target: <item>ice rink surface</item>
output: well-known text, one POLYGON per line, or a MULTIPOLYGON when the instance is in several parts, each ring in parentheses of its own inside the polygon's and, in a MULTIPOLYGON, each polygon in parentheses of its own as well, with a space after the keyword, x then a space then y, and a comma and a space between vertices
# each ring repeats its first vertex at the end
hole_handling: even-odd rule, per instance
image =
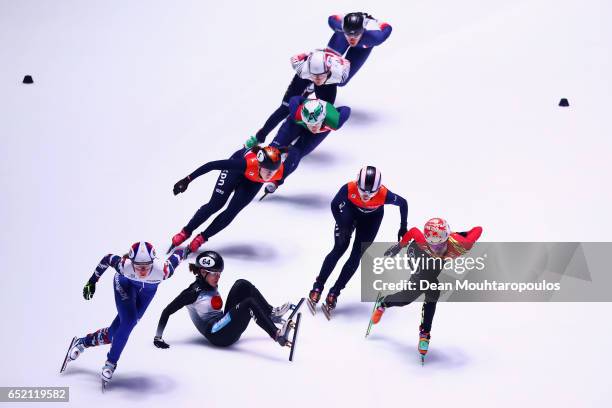
MULTIPOLYGON (((0 0, 0 204, 2 276, 0 306, 2 317, 0 386, 69 386, 72 406, 126 406, 225 407, 250 406, 450 406, 610 406, 609 368, 612 364, 610 303, 439 303, 427 363, 422 368, 416 350, 420 304, 389 310, 367 340, 363 338, 372 304, 359 302, 359 273, 341 295, 333 321, 305 313, 294 362, 253 323, 234 348, 218 349, 205 343, 183 309, 171 317, 164 336, 172 348, 157 350, 151 342, 162 308, 193 280, 185 266, 159 288, 156 298, 132 334, 107 394, 100 394, 99 375, 108 347, 90 349, 62 375, 57 374, 69 339, 108 325, 115 315, 111 270, 102 278, 92 302, 81 297, 82 287, 103 255, 125 253, 133 241, 150 240, 162 254, 171 237, 211 195, 216 171, 196 180, 185 194, 173 197, 172 184, 205 162, 227 157, 255 132, 278 105, 292 76, 289 56, 325 45, 330 37, 327 16, 361 9, 394 26, 390 39, 376 50, 348 86, 339 89, 337 104, 350 106, 354 112, 344 128, 331 134, 272 197, 250 204, 229 227, 206 244, 227 258, 219 289, 224 297, 237 278, 249 279, 275 304, 306 295, 332 242, 331 197, 367 163, 381 168, 385 185, 409 200, 409 226, 421 226, 430 216, 444 216, 457 231, 482 224, 486 241, 609 241, 611 195, 610 182, 612 71, 612 4, 608 1, 558 1, 316 2, 56 1, 0 0), (20 84, 25 73, 34 76, 34 85, 20 84), (570 108, 557 107, 561 97, 569 98, 570 108)), ((389 206, 377 240, 393 241, 399 224, 399 210, 389 206)))

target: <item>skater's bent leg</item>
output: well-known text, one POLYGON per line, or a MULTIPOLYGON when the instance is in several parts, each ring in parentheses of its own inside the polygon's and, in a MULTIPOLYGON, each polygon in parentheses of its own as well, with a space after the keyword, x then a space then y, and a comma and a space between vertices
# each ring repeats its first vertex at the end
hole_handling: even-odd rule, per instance
POLYGON ((270 316, 258 304, 254 298, 249 297, 241 301, 228 311, 206 331, 205 336, 212 344, 219 346, 228 346, 238 341, 241 335, 246 329, 252 316, 258 325, 263 329, 274 339, 278 329, 271 320, 270 316))
MULTIPOLYGON (((112 340, 112 336, 110 334, 110 327, 109 327, 99 329, 92 333, 87 334, 86 336, 80 339, 82 344, 87 348, 89 347, 93 347, 101 345, 110 344, 112 340)), ((117 317, 115 320, 119 321, 117 317)))
POLYGON ((267 332, 272 339, 275 339, 278 329, 271 319, 270 313, 266 308, 267 304, 260 303, 255 297, 250 297, 241 302, 239 306, 242 307, 248 307, 255 321, 263 330, 267 332))
POLYGON ((336 282, 330 291, 338 295, 345 287, 356 271, 358 267, 363 254, 375 239, 384 214, 382 208, 375 212, 359 218, 357 222, 356 229, 355 238, 350 255, 342 269, 340 274, 336 282))
POLYGON ((301 137, 295 145, 296 148, 300 150, 301 154, 301 158, 303 158, 312 152, 330 133, 330 130, 325 132, 315 134, 311 134, 306 137, 301 137))
POLYGON ((259 143, 263 143, 267 135, 282 121, 289 115, 289 99, 294 96, 302 95, 308 86, 310 81, 301 78, 295 74, 285 93, 281 104, 270 116, 266 121, 262 128, 256 133, 256 137, 259 143))
POLYGON ((264 143, 267 135, 281 122, 290 114, 288 103, 283 102, 269 117, 266 121, 263 126, 260 130, 256 132, 256 138, 259 143, 264 143))
POLYGON ((404 290, 384 297, 381 302, 381 306, 385 308, 392 307, 400 307, 408 305, 415 301, 423 292, 418 288, 418 281, 417 285, 414 290, 404 290))
POLYGON ((355 239, 351 252, 347 260, 342 268, 341 272, 338 278, 333 286, 329 291, 338 295, 339 295, 342 289, 343 290, 348 282, 352 277, 358 268, 361 256, 362 255, 361 244, 362 243, 355 239))
POLYGON ((137 319, 140 320, 143 316, 146 310, 153 299, 155 295, 157 288, 155 285, 150 287, 141 289, 138 293, 136 305, 137 309, 137 319))
POLYGON ((333 104, 335 103, 337 92, 337 84, 332 84, 334 85, 329 85, 315 86, 315 93, 317 98, 333 104))
POLYGON ((439 298, 440 294, 440 290, 428 290, 425 295, 425 301, 422 306, 421 321, 420 330, 429 333, 431 329, 432 324, 436 309, 437 302, 439 298))
POLYGON ((344 222, 340 225, 335 223, 334 232, 334 246, 324 259, 320 272, 316 279, 315 287, 322 290, 326 282, 341 256, 345 253, 349 246, 352 232, 352 218, 350 221, 344 222))
POLYGON ((273 308, 257 288, 250 282, 248 280, 240 279, 241 285, 245 286, 248 290, 249 297, 252 297, 255 301, 264 311, 268 311, 270 315, 273 308))
POLYGON ((424 302, 422 308, 421 315, 421 319, 420 330, 429 333, 431 329, 432 324, 435 313, 437 302, 424 302))
POLYGON ((115 291, 115 301, 120 319, 119 326, 113 335, 111 348, 107 356, 109 361, 116 364, 126 344, 130 334, 137 323, 138 319, 138 314, 136 302, 137 296, 137 289, 130 283, 129 279, 117 274, 114 281, 115 291))
POLYGON ((249 297, 255 298, 259 304, 263 305, 264 309, 271 311, 272 307, 265 299, 256 287, 250 282, 244 279, 238 279, 233 285, 226 299, 226 305, 225 310, 226 312, 230 310, 243 300, 249 297))
POLYGON ((231 223, 241 210, 249 204, 261 188, 262 184, 249 181, 244 179, 236 189, 232 198, 229 203, 227 208, 216 217, 208 227, 201 233, 205 238, 209 239, 225 228, 231 223))
POLYGON ((217 180, 214 190, 208 203, 201 206, 184 228, 186 232, 190 234, 207 220, 211 216, 222 208, 223 208, 232 192, 236 187, 239 181, 240 172, 223 170, 220 174, 217 180))

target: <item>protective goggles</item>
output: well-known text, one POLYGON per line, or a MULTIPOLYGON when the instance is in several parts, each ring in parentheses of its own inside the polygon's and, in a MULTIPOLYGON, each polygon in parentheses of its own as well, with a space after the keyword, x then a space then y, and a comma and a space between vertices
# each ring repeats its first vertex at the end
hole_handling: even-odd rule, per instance
POLYGON ((136 263, 133 263, 133 267, 136 272, 141 273, 145 273, 149 272, 152 267, 153 263, 151 262, 140 262, 136 263))
POLYGON ((445 242, 434 244, 428 243, 429 246, 434 252, 439 253, 443 252, 446 248, 447 247, 447 243, 445 240, 445 242))
POLYGON ((365 191, 358 187, 358 191, 361 197, 361 198, 365 199, 369 199, 368 200, 375 196, 378 192, 378 190, 372 191, 365 191))

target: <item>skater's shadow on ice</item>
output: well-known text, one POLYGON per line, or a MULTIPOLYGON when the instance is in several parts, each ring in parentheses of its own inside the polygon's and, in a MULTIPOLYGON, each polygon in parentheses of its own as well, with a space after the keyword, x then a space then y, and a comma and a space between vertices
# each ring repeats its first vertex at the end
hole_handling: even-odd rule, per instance
POLYGON ((334 154, 329 151, 315 151, 310 153, 300 161, 303 163, 310 165, 315 165, 318 167, 322 166, 331 165, 339 161, 339 155, 334 154))
POLYGON ((372 307, 370 303, 355 302, 357 303, 338 304, 338 307, 333 311, 333 315, 332 319, 342 316, 343 317, 355 317, 358 319, 362 319, 364 315, 366 316, 370 314, 372 307))
POLYGON ((302 207, 310 209, 326 209, 329 207, 330 197, 324 195, 311 193, 301 193, 303 194, 285 195, 282 194, 278 195, 274 195, 266 198, 270 203, 283 204, 289 204, 296 207, 302 207))
MULTIPOLYGON (((157 394, 163 394, 172 391, 175 387, 175 381, 170 377, 158 374, 152 375, 148 375, 132 372, 121 372, 114 375, 112 380, 107 387, 108 391, 120 392, 126 396, 136 399, 140 399, 157 394)), ((63 374, 66 376, 87 376, 93 385, 100 386, 101 383, 99 370, 93 370, 76 367, 72 367, 63 374)))
MULTIPOLYGON (((173 342, 173 344, 180 345, 194 345, 200 347, 205 347, 216 353, 238 353, 252 356, 259 359, 264 359, 275 362, 286 361, 287 357, 287 354, 282 352, 281 348, 277 346, 279 353, 278 355, 269 355, 257 351, 258 348, 265 347, 265 343, 272 343, 271 339, 267 337, 242 337, 234 344, 228 347, 220 347, 212 345, 209 341, 200 336, 190 338, 173 342), (259 343, 260 345, 254 344, 259 343)), ((270 351, 274 351, 273 347, 270 351)))
POLYGON ((349 119, 346 125, 363 127, 364 126, 371 126, 380 120, 380 116, 375 112, 369 112, 361 110, 355 109, 351 109, 351 114, 349 119))
MULTIPOLYGON (((445 369, 457 369, 466 365, 469 360, 466 354, 459 348, 448 348, 442 349, 438 348, 434 349, 432 347, 425 358, 425 366, 436 366, 445 369)), ((405 356, 413 356, 414 358, 407 358, 404 360, 412 366, 421 366, 421 361, 416 349, 416 345, 412 342, 399 340, 378 334, 369 337, 367 341, 379 342, 390 346, 398 353, 405 356)))
POLYGON ((220 246, 215 248, 218 251, 222 253, 224 257, 245 260, 253 262, 261 261, 262 262, 269 262, 277 258, 277 252, 270 246, 260 243, 258 245, 242 244, 229 244, 220 246))

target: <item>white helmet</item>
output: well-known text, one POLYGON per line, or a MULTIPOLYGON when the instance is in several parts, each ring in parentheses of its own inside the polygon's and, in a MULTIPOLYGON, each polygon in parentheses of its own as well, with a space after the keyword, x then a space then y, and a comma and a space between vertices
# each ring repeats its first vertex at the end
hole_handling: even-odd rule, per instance
POLYGON ((155 250, 152 245, 148 242, 141 241, 133 244, 132 245, 129 252, 128 257, 132 262, 134 264, 139 265, 143 265, 152 264, 156 256, 155 250))
POLYGON ((330 69, 329 65, 327 64, 325 51, 321 50, 315 50, 308 56, 307 61, 308 70, 311 75, 320 75, 328 73, 330 69))
POLYGON ((326 102, 318 99, 310 99, 305 101, 302 108, 301 112, 302 120, 307 126, 312 127, 323 124, 326 116, 326 102))
POLYGON ((448 239, 451 233, 451 231, 447 221, 441 218, 432 218, 426 222, 423 232, 427 242, 431 245, 437 245, 445 243, 448 239))

